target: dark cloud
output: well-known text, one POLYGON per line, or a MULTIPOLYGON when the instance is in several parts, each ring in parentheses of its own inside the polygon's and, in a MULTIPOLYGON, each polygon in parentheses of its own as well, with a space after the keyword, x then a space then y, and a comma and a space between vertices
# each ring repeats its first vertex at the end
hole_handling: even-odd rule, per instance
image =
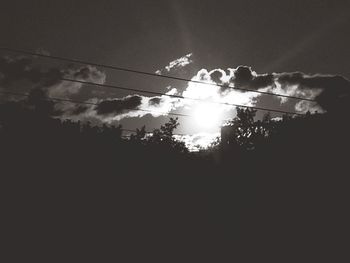
POLYGON ((161 103, 162 99, 163 98, 157 97, 153 97, 155 98, 151 98, 149 101, 149 105, 153 106, 158 105, 161 103))
POLYGON ((98 115, 120 114, 126 111, 135 110, 140 106, 142 101, 142 97, 137 95, 133 95, 135 96, 129 96, 122 99, 108 100, 103 101, 98 104, 95 109, 98 115))
MULTIPOLYGON (((48 114, 58 116, 72 118, 79 120, 90 118, 95 118, 102 121, 110 122, 124 118, 141 117, 147 114, 151 114, 156 117, 166 115, 173 107, 175 101, 168 97, 145 97, 136 95, 123 98, 114 99, 112 94, 107 90, 100 87, 87 86, 83 88, 84 84, 80 83, 61 80, 63 78, 103 84, 106 79, 106 74, 95 67, 87 65, 88 66, 63 65, 59 67, 53 67, 49 69, 41 69, 35 57, 16 57, 14 58, 6 57, 0 59, 0 90, 26 94, 30 93, 30 98, 26 101, 26 105, 32 109, 39 105, 41 111, 45 110, 48 114), (48 102, 47 98, 58 98, 93 103, 99 103, 99 106, 78 106, 74 103, 48 102), (140 108, 145 110, 138 110, 140 108)), ((0 94, 3 99, 22 101, 24 97, 20 97, 10 94, 0 94)))
POLYGON ((210 73, 210 77, 215 83, 222 84, 222 80, 221 80, 224 74, 221 70, 215 70, 210 73))
POLYGON ((274 84, 274 78, 273 74, 263 74, 255 77, 252 82, 252 87, 256 89, 262 88, 270 86, 274 84))
POLYGON ((42 73, 38 69, 34 69, 31 64, 32 64, 32 60, 25 57, 21 57, 16 59, 12 59, 7 57, 2 57, 0 60, 0 72, 2 73, 2 77, 0 80, 0 84, 5 85, 9 85, 16 81, 25 79, 29 80, 33 82, 40 82, 42 73))
MULTIPOLYGON (((316 102, 308 101, 304 101, 290 100, 285 97, 274 97, 280 99, 282 104, 288 102, 294 103, 296 111, 301 112, 305 112, 309 110, 323 112, 333 112, 348 111, 347 105, 350 105, 350 81, 342 76, 334 75, 324 75, 318 74, 314 75, 310 75, 300 72, 264 74, 258 74, 251 69, 251 67, 245 66, 240 66, 235 69, 229 69, 231 73, 227 74, 223 69, 218 69, 212 70, 209 74, 209 79, 214 82, 223 85, 221 89, 223 97, 231 88, 239 88, 251 90, 257 90, 262 89, 269 92, 284 95, 310 99, 314 99, 316 102)), ((197 76, 200 81, 206 81, 208 78, 208 71, 202 70, 198 72, 197 76)), ((240 91, 244 94, 244 89, 240 91)), ((257 98, 261 96, 257 94, 257 98)))
MULTIPOLYGON (((77 80, 102 84, 106 81, 106 74, 95 67, 89 66, 77 67, 73 65, 70 65, 59 68, 55 67, 48 69, 42 70, 39 66, 35 66, 35 59, 21 56, 13 58, 7 57, 0 57, 0 84, 2 89, 12 89, 18 92, 26 93, 33 88, 42 88, 46 89, 49 96, 56 97, 70 98, 81 93, 83 84, 71 82, 63 81, 62 78, 67 78, 77 80), (21 83, 24 79, 27 83, 21 83)), ((91 97, 92 93, 99 90, 97 87, 87 89, 88 91, 85 97, 91 97)))
POLYGON ((259 75, 252 71, 251 67, 245 66, 240 66, 235 70, 234 75, 231 79, 231 83, 233 83, 235 87, 240 88, 258 89, 263 88, 270 86, 274 84, 274 76, 271 74, 263 74, 259 75))
POLYGON ((72 109, 70 114, 73 115, 79 115, 83 113, 88 112, 86 111, 90 108, 89 107, 81 105, 79 105, 77 106, 72 109))
POLYGON ((282 85, 282 89, 288 89, 292 86, 298 86, 298 90, 308 90, 310 91, 319 90, 322 91, 318 93, 315 98, 318 104, 324 109, 328 111, 337 111, 346 109, 350 102, 350 81, 342 76, 334 75, 309 75, 299 72, 294 72, 292 73, 281 73, 276 75, 276 80, 282 85))
POLYGON ((251 68, 246 66, 239 66, 234 73, 234 76, 233 81, 235 84, 235 86, 241 86, 249 84, 253 79, 254 78, 251 68))
POLYGON ((56 68, 51 68, 47 70, 41 70, 41 68, 33 65, 33 59, 26 57, 8 58, 10 57, 0 57, 0 72, 2 77, 0 79, 0 83, 3 87, 11 85, 18 81, 25 80, 42 87, 50 87, 60 82, 60 78, 64 77, 63 76, 63 70, 56 68))
POLYGON ((76 79, 93 82, 102 83, 105 81, 106 76, 103 72, 99 71, 96 67, 89 66, 85 66, 73 71, 71 75, 76 79))
POLYGON ((350 86, 350 81, 345 78, 341 76, 335 75, 309 75, 299 72, 294 72, 292 73, 283 73, 277 74, 277 81, 282 84, 293 85, 300 85, 301 88, 314 88, 331 89, 339 91, 347 91, 350 86))
MULTIPOLYGON (((91 87, 85 90, 81 87, 85 84, 73 82, 60 80, 60 81, 53 85, 48 87, 49 91, 49 95, 55 97, 68 97, 76 99, 82 98, 82 92, 86 98, 94 95, 95 98, 94 91, 101 89, 98 87, 91 87)), ((71 67, 67 70, 62 70, 62 77, 70 79, 101 84, 105 83, 106 78, 106 74, 104 72, 100 71, 95 67, 89 66, 86 66, 78 68, 71 67)))
MULTIPOLYGON (((316 103, 308 102, 295 102, 297 112, 301 109, 306 112, 309 108, 331 112, 348 111, 347 107, 350 103, 350 81, 342 76, 334 75, 322 75, 320 74, 310 75, 300 72, 264 74, 258 74, 249 67, 247 66, 240 66, 233 70, 229 82, 230 86, 238 88, 257 90, 264 88, 268 88, 271 93, 275 93, 292 96, 311 99, 315 99, 316 103)), ((211 79, 217 83, 222 83, 221 78, 225 76, 222 70, 214 70, 211 74, 211 79)), ((285 103, 288 99, 281 97, 281 102, 285 103)), ((229 86, 221 89, 225 90, 229 89, 229 86)))

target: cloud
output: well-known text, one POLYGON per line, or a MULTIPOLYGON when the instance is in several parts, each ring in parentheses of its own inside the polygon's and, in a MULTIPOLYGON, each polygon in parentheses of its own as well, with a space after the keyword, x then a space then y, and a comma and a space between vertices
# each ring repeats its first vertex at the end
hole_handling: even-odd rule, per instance
MULTIPOLYGON (((344 110, 346 105, 349 105, 350 99, 350 81, 342 76, 334 75, 322 75, 320 74, 310 75, 299 72, 295 72, 291 73, 281 73, 275 75, 276 82, 280 83, 280 89, 289 95, 296 96, 302 96, 316 99, 317 106, 327 111, 337 111, 344 110)), ((300 107, 300 103, 296 106, 300 107)))
POLYGON ((161 70, 157 70, 155 73, 160 75, 165 72, 169 72, 172 70, 177 70, 183 68, 188 65, 192 63, 193 63, 192 57, 193 55, 194 54, 190 53, 189 54, 170 62, 165 68, 161 70))
POLYGON ((228 119, 232 119, 236 113, 236 107, 233 105, 254 106, 257 104, 260 94, 249 92, 244 92, 231 88, 234 77, 235 69, 229 69, 224 70, 222 69, 216 69, 209 71, 206 69, 201 69, 191 80, 181 95, 189 99, 183 100, 183 107, 193 115, 193 120, 203 131, 218 132, 220 129, 221 124, 225 123, 228 119), (224 88, 220 86, 224 84, 224 88))
MULTIPOLYGON (((65 70, 61 70, 61 78, 71 79, 76 80, 87 82, 91 82, 99 84, 104 84, 106 80, 106 74, 95 67, 89 65, 84 67, 76 68, 72 68, 65 70)), ((48 95, 52 97, 68 97, 72 95, 75 95, 81 92, 81 89, 84 84, 75 82, 60 80, 60 78, 57 82, 47 87, 48 91, 48 95)))
MULTIPOLYGON (((94 98, 87 101, 88 103, 92 103, 98 105, 89 105, 83 109, 79 109, 73 105, 68 106, 65 104, 62 105, 65 107, 64 112, 67 114, 64 116, 79 120, 92 120, 96 122, 102 122, 111 123, 126 118, 141 118, 148 114, 154 117, 166 116, 173 110, 177 108, 181 105, 180 99, 166 96, 147 97, 135 94, 121 98, 112 98, 100 99, 94 98)), ((177 89, 172 89, 165 94, 174 95, 177 93, 177 89)))
MULTIPOLYGON (((42 70, 39 66, 35 65, 35 58, 32 58, 20 56, 15 58, 5 57, 0 57, 0 88, 6 90, 11 89, 12 91, 28 93, 30 89, 37 88, 39 87, 45 89, 50 97, 68 98, 81 92, 81 89, 84 84, 67 81, 63 81, 62 78, 91 82, 102 84, 106 82, 106 74, 95 67, 90 66, 76 67, 72 66, 58 67, 42 70)), ((92 92, 94 89, 88 89, 92 92)), ((89 96, 93 94, 85 94, 89 96)))
POLYGON ((7 57, 0 57, 0 70, 1 74, 0 83, 1 87, 7 86, 17 81, 24 80, 28 80, 35 83, 39 82, 42 78, 42 74, 41 71, 31 66, 32 61, 30 58, 24 57, 13 58, 7 57))
POLYGON ((87 106, 83 105, 76 105, 72 108, 71 109, 70 114, 73 115, 78 115, 82 114, 88 110, 89 108, 87 106))
MULTIPOLYGON (((235 88, 241 88, 258 90, 259 89, 269 87, 274 85, 273 77, 272 74, 265 74, 259 75, 248 67, 240 66, 235 69, 230 67, 226 70, 220 69, 216 69, 209 71, 206 69, 201 69, 191 80, 195 82, 189 82, 187 87, 182 95, 191 98, 212 101, 222 103, 240 104, 246 106, 251 106, 255 105, 260 94, 234 89, 235 88), (197 82, 205 82, 206 84, 199 83, 197 82)), ((230 105, 228 108, 232 108, 230 105)))
POLYGON ((256 90, 274 85, 274 78, 273 74, 258 74, 249 67, 247 66, 239 66, 235 69, 229 69, 231 76, 227 84, 228 88, 231 87, 249 89, 256 90))
POLYGON ((205 87, 199 83, 197 86, 200 90, 193 89, 193 85, 189 85, 184 93, 189 96, 196 97, 203 99, 209 95, 216 100, 239 104, 254 106, 258 103, 258 99, 262 96, 261 94, 241 91, 237 90, 234 93, 235 88, 262 91, 284 95, 310 99, 314 99, 316 102, 306 101, 299 101, 281 97, 275 96, 282 104, 287 102, 294 103, 295 111, 303 113, 308 111, 315 112, 315 111, 322 112, 338 112, 345 110, 350 101, 350 81, 342 76, 334 75, 325 75, 319 74, 311 75, 300 72, 285 73, 258 74, 247 66, 240 66, 236 68, 230 68, 225 71, 221 69, 216 69, 209 72, 203 68, 193 80, 208 82, 209 83, 223 85, 221 88, 221 96, 219 96, 216 88, 210 88, 210 86, 205 87))
MULTIPOLYGON (((8 90, 23 93, 28 93, 34 89, 41 89, 46 96, 55 98, 72 99, 89 103, 95 103, 99 106, 89 105, 79 105, 72 103, 54 103, 55 110, 62 113, 62 117, 71 117, 76 120, 80 120, 92 118, 104 122, 110 122, 132 117, 142 117, 149 113, 155 117, 164 116, 177 107, 181 100, 165 96, 149 97, 135 95, 126 97, 119 99, 108 97, 106 90, 98 87, 81 88, 85 84, 61 80, 64 78, 101 84, 104 84, 106 80, 106 74, 95 67, 90 66, 76 67, 70 66, 59 68, 55 67, 48 70, 42 70, 38 67, 34 67, 32 58, 23 57, 11 58, 0 58, 0 90, 8 90)), ((167 94, 176 94, 178 90, 168 87, 167 94)), ((11 99, 15 99, 20 100, 21 98, 11 96, 11 99)))
POLYGON ((120 99, 109 100, 105 100, 99 103, 95 108, 97 115, 117 115, 123 113, 124 111, 128 111, 137 109, 141 104, 142 100, 142 97, 137 95, 132 95, 134 96, 128 96, 124 98, 120 99))
POLYGON ((306 101, 300 101, 295 104, 295 110, 300 113, 307 113, 308 111, 311 112, 316 113, 314 112, 323 113, 325 112, 321 106, 316 102, 306 101))
MULTIPOLYGON (((317 102, 301 101, 274 96, 281 104, 292 103, 297 112, 315 111, 322 112, 326 111, 333 112, 347 111, 350 100, 350 81, 342 76, 316 74, 312 75, 299 72, 289 72, 257 74, 251 67, 245 66, 223 69, 218 68, 212 70, 202 69, 191 79, 197 83, 191 82, 180 92, 176 89, 169 87, 165 90, 167 95, 181 95, 189 99, 183 100, 166 96, 145 97, 137 94, 121 98, 110 97, 108 91, 99 87, 82 88, 84 84, 60 80, 65 78, 101 84, 106 82, 107 74, 92 66, 62 66, 43 70, 35 63, 35 57, 28 58, 21 56, 16 58, 4 57, 0 59, 0 89, 4 90, 11 89, 11 91, 27 93, 34 88, 42 88, 48 96, 97 103, 98 107, 90 106, 81 106, 65 103, 59 103, 55 105, 56 110, 64 112, 64 116, 97 118, 101 121, 112 122, 123 118, 140 117, 150 114, 155 117, 164 116, 176 109, 186 109, 194 113, 203 100, 207 103, 215 103, 217 117, 224 119, 226 113, 232 113, 235 107, 219 103, 237 104, 247 106, 256 106, 263 95, 256 93, 239 90, 234 88, 262 91, 285 95, 315 99, 317 102), (199 83, 198 81, 209 83, 210 85, 199 83)), ((175 70, 184 67, 192 62, 192 52, 183 57, 170 62, 165 71, 175 70)))
POLYGON ((203 103, 202 101, 206 101, 209 103, 218 103, 214 104, 223 111, 229 111, 235 108, 229 105, 224 105, 224 103, 233 104, 237 104, 247 106, 252 106, 256 104, 256 99, 260 96, 255 93, 243 92, 230 88, 229 87, 235 71, 233 69, 229 69, 225 71, 221 69, 216 69, 209 71, 205 69, 201 69, 191 80, 195 82, 189 82, 186 88, 182 94, 184 97, 194 99, 192 100, 185 100, 185 105, 189 106, 192 105, 203 103), (219 86, 215 84, 228 86, 224 89, 219 86), (206 84, 198 83, 198 81, 208 83, 206 84))
MULTIPOLYGON (((209 71, 205 69, 199 70, 192 80, 196 82, 189 82, 184 90, 180 93, 175 89, 171 89, 165 94, 178 94, 183 96, 190 99, 183 100, 166 96, 147 97, 138 95, 134 95, 119 99, 112 98, 106 99, 95 99, 94 101, 101 104, 95 109, 91 108, 85 111, 79 110, 72 113, 78 112, 105 122, 111 122, 120 120, 124 118, 142 117, 150 113, 153 117, 166 116, 170 112, 177 109, 186 109, 194 113, 198 107, 203 104, 202 99, 208 103, 215 103, 215 111, 220 119, 224 121, 228 113, 234 111, 235 107, 228 105, 223 105, 219 103, 237 104, 247 106, 256 106, 263 95, 258 93, 246 92, 233 88, 239 87, 293 96, 298 96, 308 98, 315 98, 317 102, 303 101, 294 101, 294 107, 297 112, 317 111, 322 112, 329 109, 327 102, 333 98, 339 100, 349 97, 349 81, 342 77, 337 76, 315 75, 307 75, 303 73, 286 73, 258 74, 249 67, 244 66, 240 66, 236 68, 220 69, 216 69, 209 71), (195 81, 202 81, 213 85, 198 83, 195 81), (225 85, 224 89, 214 84, 225 85), (333 94, 329 97, 321 94, 333 94)), ((91 77, 91 71, 82 70, 74 76, 84 78, 91 77)), ((274 97, 284 103, 292 100, 280 97, 274 97)))
POLYGON ((175 135, 174 137, 178 140, 184 142, 187 148, 191 151, 198 151, 203 149, 207 149, 209 147, 220 137, 220 133, 216 132, 218 133, 199 133, 191 135, 175 135))
POLYGON ((161 102, 161 98, 159 97, 155 97, 149 100, 149 105, 151 106, 155 105, 159 105, 161 102))

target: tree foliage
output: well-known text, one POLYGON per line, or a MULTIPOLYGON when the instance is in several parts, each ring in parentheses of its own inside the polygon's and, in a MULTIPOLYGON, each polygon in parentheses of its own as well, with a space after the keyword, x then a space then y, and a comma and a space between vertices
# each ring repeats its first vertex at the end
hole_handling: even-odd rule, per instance
POLYGON ((172 149, 176 152, 181 152, 185 153, 189 151, 186 147, 184 142, 177 140, 174 136, 174 131, 179 125, 178 118, 170 118, 170 120, 159 128, 154 130, 152 136, 148 138, 148 143, 164 149, 172 149))
POLYGON ((228 124, 231 128, 230 144, 238 146, 250 150, 255 148, 266 140, 274 131, 275 123, 271 118, 270 113, 265 114, 262 120, 255 120, 257 110, 249 108, 243 109, 237 107, 237 116, 232 120, 228 124))

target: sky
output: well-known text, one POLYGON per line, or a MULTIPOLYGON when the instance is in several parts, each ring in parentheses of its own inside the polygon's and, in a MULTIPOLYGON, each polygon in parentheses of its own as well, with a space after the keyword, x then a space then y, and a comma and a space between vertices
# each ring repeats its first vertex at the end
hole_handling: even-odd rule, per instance
MULTIPOLYGON (((310 0, 299 1, 269 0, 193 1, 189 0, 121 1, 34 1, 2 0, 0 12, 0 46, 20 49, 129 68, 143 71, 223 84, 231 83, 232 85, 265 90, 286 94, 315 98, 326 88, 336 85, 347 88, 350 75, 349 47, 350 43, 350 1, 310 0), (259 86, 260 77, 269 84, 259 86), (272 82, 267 79, 275 72, 272 82), (300 71, 301 75, 291 74, 300 71)), ((171 97, 162 97, 158 102, 145 97, 150 95, 121 91, 99 91, 94 88, 87 92, 77 85, 73 87, 57 82, 49 91, 50 95, 61 96, 100 103, 104 100, 121 99, 115 104, 104 102, 101 113, 106 113, 104 120, 119 122, 126 128, 132 129, 145 125, 149 131, 167 121, 169 116, 156 116, 141 114, 128 115, 128 110, 140 105, 153 110, 170 111, 195 115, 195 119, 181 117, 177 133, 193 134, 208 133, 212 135, 218 132, 219 122, 225 119, 234 117, 235 110, 221 105, 181 102, 171 97), (117 110, 107 110, 117 106, 117 110)), ((64 76, 139 89, 144 89, 164 93, 175 94, 224 102, 236 102, 248 105, 287 110, 305 110, 305 106, 269 96, 259 96, 200 85, 91 67, 65 65, 39 59, 32 64, 41 64, 41 68, 56 67, 65 69, 64 76)), ((325 107, 307 105, 320 111, 325 107)), ((9 54, 1 51, 1 56, 9 54)))

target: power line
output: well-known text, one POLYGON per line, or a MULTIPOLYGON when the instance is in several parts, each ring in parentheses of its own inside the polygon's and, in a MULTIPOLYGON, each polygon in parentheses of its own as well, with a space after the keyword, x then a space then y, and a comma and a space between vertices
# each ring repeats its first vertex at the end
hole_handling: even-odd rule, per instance
MULTIPOLYGON (((192 98, 179 95, 175 95, 158 92, 150 91, 142 89, 139 89, 123 87, 114 85, 102 84, 97 83, 72 79, 64 78, 59 78, 60 80, 87 85, 97 86, 99 87, 131 91, 138 92, 155 95, 162 96, 172 97, 173 98, 184 99, 203 102, 215 104, 231 106, 245 108, 249 108, 257 110, 286 114, 293 115, 305 115, 301 113, 272 109, 267 108, 252 106, 250 106, 239 104, 221 102, 209 101, 205 100, 196 98, 192 98)), ((61 101, 65 101, 75 103, 89 104, 96 105, 96 103, 86 102, 74 101, 69 99, 53 98, 49 98, 49 99, 61 101)), ((177 116, 182 116, 182 114, 177 114, 177 116)))
MULTIPOLYGON (((43 98, 40 100, 48 101, 52 101, 67 102, 77 104, 81 104, 94 105, 98 106, 99 105, 98 103, 86 102, 79 101, 67 99, 63 99, 59 98, 47 97, 49 98, 43 98)), ((0 94, 5 94, 21 96, 28 97, 31 95, 26 93, 10 92, 6 92, 0 91, 0 94)), ((166 114, 176 116, 189 117, 193 117, 190 115, 174 113, 166 113, 166 114)), ((137 130, 127 129, 122 128, 121 130, 123 131, 135 133, 137 132, 137 130)), ((142 109, 134 109, 136 110, 150 112, 160 113, 160 112, 142 109)), ((175 134, 173 135, 181 136, 190 135, 188 134, 175 134)), ((155 132, 145 131, 146 134, 152 134, 155 132)))
MULTIPOLYGON (((285 111, 259 107, 254 106, 250 106, 239 104, 221 102, 209 101, 201 99, 196 98, 192 98, 179 95, 175 95, 158 92, 141 89, 130 88, 113 85, 105 84, 101 84, 93 82, 84 81, 72 79, 64 78, 59 78, 60 80, 88 85, 96 86, 106 88, 131 91, 135 92, 139 92, 149 94, 160 96, 165 96, 174 98, 191 100, 223 105, 246 108, 250 108, 258 110, 273 112, 292 115, 305 115, 300 113, 294 112, 285 111)), ((49 99, 60 101, 65 101, 75 103, 97 105, 99 104, 89 102, 73 101, 73 100, 57 98, 51 98, 49 99)), ((175 113, 170 115, 180 116, 184 116, 186 114, 179 114, 175 113)), ((139 109, 142 111, 149 111, 147 110, 143 110, 139 109)))
POLYGON ((295 99, 304 101, 308 101, 315 102, 314 99, 305 98, 294 96, 287 95, 256 90, 244 88, 228 86, 227 85, 217 84, 200 81, 183 78, 167 75, 161 75, 153 73, 137 70, 109 65, 91 62, 63 57, 37 53, 24 50, 17 49, 4 47, 0 47, 0 50, 16 53, 20 53, 28 55, 52 59, 69 62, 89 65, 115 70, 132 73, 149 76, 155 77, 175 80, 207 85, 233 89, 238 90, 249 92, 258 93, 264 95, 275 96, 284 98, 295 99))
MULTIPOLYGON (((42 100, 48 101, 52 101, 65 102, 77 104, 90 105, 99 106, 100 104, 98 103, 82 101, 67 99, 52 97, 48 97, 46 98, 42 98, 42 100)), ((156 111, 143 109, 133 109, 136 111, 142 111, 152 113, 164 114, 173 116, 188 117, 193 117, 192 115, 177 113, 172 113, 170 112, 168 113, 156 111)), ((257 107, 245 106, 242 105, 242 107, 258 109, 257 110, 271 111, 289 114, 305 115, 304 114, 294 113, 284 111, 272 110, 257 107)), ((0 91, 0 94, 14 95, 18 96, 29 97, 30 95, 31 94, 25 93, 14 92, 6 91, 0 91)), ((138 132, 135 130, 125 129, 121 129, 124 131, 133 132, 138 132)), ((186 134, 175 134, 173 135, 184 136, 188 134, 186 134)), ((153 134, 153 132, 146 131, 146 134, 153 134)), ((168 95, 166 94, 161 94, 164 95, 168 95)), ((97 85, 101 85, 103 84, 99 84, 97 85)), ((227 104, 230 105, 232 104, 227 104)))
MULTIPOLYGON (((51 101, 65 102, 77 104, 90 105, 99 106, 100 104, 98 103, 82 101, 67 99, 52 97, 46 97, 48 98, 43 98, 40 100, 51 101)), ((177 113, 172 113, 170 112, 168 113, 156 111, 143 109, 133 109, 136 111, 141 111, 153 113, 164 114, 175 116, 186 117, 193 117, 192 115, 177 113)), ((233 106, 251 108, 258 109, 256 110, 272 111, 282 113, 291 114, 304 115, 304 114, 288 112, 284 111, 273 110, 257 107, 247 106, 241 105, 243 106, 238 106, 234 103, 233 106)), ((0 94, 14 95, 19 96, 28 97, 31 95, 27 93, 11 92, 9 91, 5 92, 0 90, 0 94)), ((136 134, 137 130, 126 129, 122 129, 122 131, 134 132, 136 134)), ((173 134, 179 136, 185 136, 189 134, 187 134, 173 134)), ((148 131, 144 131, 148 134, 153 134, 153 132, 148 131)), ((183 97, 179 98, 186 99, 188 98, 183 97)), ((164 95, 169 95, 167 94, 161 94, 164 95)), ((103 84, 99 84, 97 85, 101 85, 103 84)), ((231 105, 233 104, 229 104, 227 105, 231 105)))
MULTIPOLYGON (((99 103, 87 102, 68 99, 58 98, 52 97, 48 97, 46 98, 42 98, 42 100, 51 101, 65 102, 77 104, 92 105, 97 106, 101 105, 99 103)), ((164 114, 169 115, 181 117, 194 117, 191 115, 178 113, 174 113, 170 112, 169 113, 156 111, 155 110, 151 110, 136 108, 138 109, 133 109, 136 111, 140 111, 152 113, 164 114)), ((0 94, 16 95, 17 96, 29 97, 31 95, 27 93, 10 92, 6 92, 0 91, 0 94)))
MULTIPOLYGON (((60 78, 61 80, 66 81, 96 86, 108 88, 112 88, 121 90, 125 90, 144 93, 161 96, 166 96, 174 98, 194 100, 197 101, 204 101, 203 99, 199 99, 186 97, 178 95, 172 95, 159 92, 149 91, 141 89, 127 88, 114 85, 102 84, 91 82, 77 80, 65 78, 60 78)), ((78 63, 88 64, 96 66, 106 67, 110 67, 118 70, 119 68, 117 67, 100 64, 91 63, 78 60, 59 57, 55 56, 39 54, 26 51, 19 50, 6 48, 0 48, 0 49, 9 51, 14 52, 18 52, 23 53, 34 56, 40 56, 50 58, 63 60, 78 63)), ((305 115, 299 113, 265 108, 252 106, 249 106, 238 104, 219 102, 207 101, 205 102, 210 103, 239 107, 248 108, 254 108, 252 109, 267 111, 279 113, 297 115, 305 115)), ((137 71, 133 73, 145 73, 157 76, 161 76, 156 74, 144 72, 139 72, 137 71)), ((215 85, 210 83, 200 82, 197 81, 197 83, 206 84, 217 86, 221 85, 215 85)), ((192 80, 180 79, 178 80, 185 80, 190 82, 194 82, 192 80)), ((268 95, 280 96, 272 93, 268 95)), ((292 98, 288 96, 287 97, 292 98)), ((311 100, 307 99, 305 100, 311 100)), ((128 70, 130 69, 125 69, 128 70)))
POLYGON ((159 92, 144 90, 145 89, 140 89, 130 88, 113 85, 105 84, 101 84, 93 82, 84 81, 65 78, 60 78, 61 80, 66 81, 78 83, 87 85, 91 85, 100 87, 116 89, 121 90, 126 90, 135 92, 139 92, 149 94, 161 96, 165 96, 174 98, 191 100, 215 104, 225 105, 244 108, 248 108, 265 111, 280 113, 294 115, 303 115, 305 114, 299 113, 272 109, 253 106, 249 106, 240 104, 228 103, 223 102, 209 101, 202 99, 186 97, 185 96, 168 94, 159 92))

